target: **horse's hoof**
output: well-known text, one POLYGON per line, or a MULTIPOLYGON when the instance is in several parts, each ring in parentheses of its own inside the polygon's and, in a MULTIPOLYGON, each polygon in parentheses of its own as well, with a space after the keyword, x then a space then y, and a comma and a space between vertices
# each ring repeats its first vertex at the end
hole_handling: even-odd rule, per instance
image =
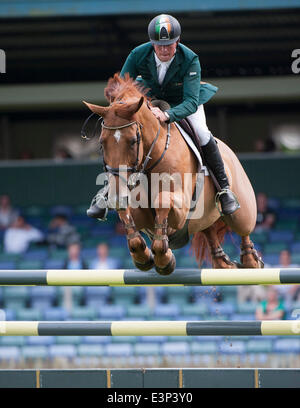
POLYGON ((172 257, 169 263, 164 267, 162 267, 162 268, 156 265, 155 267, 157 272, 161 275, 165 275, 163 276, 169 275, 175 270, 176 264, 176 259, 173 253, 172 256, 172 257))
POLYGON ((153 268, 155 264, 154 263, 154 257, 152 253, 153 252, 150 252, 150 256, 149 260, 145 263, 140 263, 133 259, 133 262, 136 267, 140 270, 143 271, 147 271, 153 268))

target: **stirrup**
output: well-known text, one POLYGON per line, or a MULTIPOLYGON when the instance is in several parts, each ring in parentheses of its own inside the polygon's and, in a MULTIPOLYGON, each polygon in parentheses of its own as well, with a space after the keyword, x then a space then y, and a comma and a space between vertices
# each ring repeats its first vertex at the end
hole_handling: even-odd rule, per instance
POLYGON ((99 190, 93 198, 90 205, 90 209, 93 205, 97 205, 100 209, 105 209, 105 212, 103 218, 97 218, 97 220, 101 221, 105 221, 107 220, 108 208, 108 201, 106 197, 106 196, 108 192, 108 188, 105 187, 99 190))
POLYGON ((215 205, 221 217, 226 215, 224 214, 223 214, 219 207, 220 198, 223 194, 230 193, 232 194, 234 198, 237 205, 237 209, 240 208, 240 205, 236 196, 229 188, 223 188, 222 190, 217 192, 215 196, 215 205))

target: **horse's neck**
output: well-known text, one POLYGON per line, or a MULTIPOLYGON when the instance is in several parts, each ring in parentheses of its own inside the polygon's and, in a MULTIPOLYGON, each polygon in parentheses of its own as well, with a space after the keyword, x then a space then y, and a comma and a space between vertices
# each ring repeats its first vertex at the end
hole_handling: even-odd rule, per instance
POLYGON ((156 137, 159 131, 159 135, 152 152, 153 158, 157 155, 161 154, 164 144, 165 146, 167 130, 167 125, 160 123, 158 119, 156 119, 152 113, 147 108, 148 112, 141 112, 144 114, 140 120, 143 126, 143 136, 144 154, 146 155, 156 137))

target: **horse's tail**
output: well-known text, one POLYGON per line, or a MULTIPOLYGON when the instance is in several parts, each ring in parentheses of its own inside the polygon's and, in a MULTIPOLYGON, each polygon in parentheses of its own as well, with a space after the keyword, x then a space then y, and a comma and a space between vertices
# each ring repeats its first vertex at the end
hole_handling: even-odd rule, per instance
MULTIPOLYGON (((201 266, 204 260, 208 260, 211 264, 212 262, 211 254, 209 250, 209 245, 208 241, 204 232, 199 231, 194 234, 191 245, 193 254, 196 258, 198 264, 201 266)), ((230 231, 231 231, 228 225, 224 223, 221 219, 220 219, 215 222, 211 228, 215 229, 218 240, 221 244, 224 240, 225 234, 230 231)))

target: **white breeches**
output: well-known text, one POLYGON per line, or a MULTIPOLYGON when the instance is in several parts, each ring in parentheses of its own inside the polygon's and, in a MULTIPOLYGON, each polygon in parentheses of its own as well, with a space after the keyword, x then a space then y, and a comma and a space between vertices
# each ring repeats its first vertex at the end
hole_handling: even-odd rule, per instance
POLYGON ((205 114, 204 107, 203 105, 199 105, 197 111, 191 115, 186 117, 191 123, 200 141, 200 145, 202 146, 206 145, 209 141, 210 139, 211 133, 207 127, 205 114))

